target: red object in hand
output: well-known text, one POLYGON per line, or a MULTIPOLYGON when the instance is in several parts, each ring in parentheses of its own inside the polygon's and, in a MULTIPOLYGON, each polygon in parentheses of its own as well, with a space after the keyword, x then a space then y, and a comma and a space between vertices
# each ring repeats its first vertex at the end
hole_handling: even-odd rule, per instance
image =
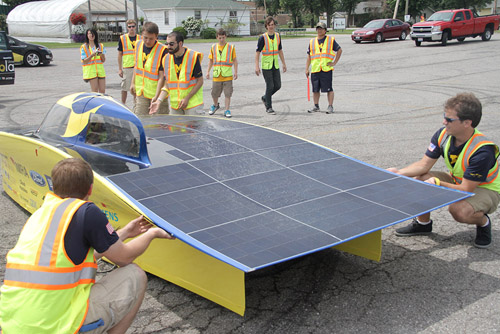
POLYGON ((307 77, 307 96, 309 102, 310 100, 310 84, 309 77, 307 77))

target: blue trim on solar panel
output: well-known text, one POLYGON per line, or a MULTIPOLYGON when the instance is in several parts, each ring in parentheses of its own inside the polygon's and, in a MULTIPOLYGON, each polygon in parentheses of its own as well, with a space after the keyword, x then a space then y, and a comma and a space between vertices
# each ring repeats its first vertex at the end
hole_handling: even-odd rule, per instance
POLYGON ((155 223, 188 244, 241 270, 248 272, 334 246, 398 223, 470 196, 470 194, 436 186, 391 173, 331 150, 273 130, 237 122, 210 118, 182 116, 162 116, 144 120, 151 130, 148 134, 176 149, 164 152, 185 160, 173 165, 159 166, 107 177, 155 223))

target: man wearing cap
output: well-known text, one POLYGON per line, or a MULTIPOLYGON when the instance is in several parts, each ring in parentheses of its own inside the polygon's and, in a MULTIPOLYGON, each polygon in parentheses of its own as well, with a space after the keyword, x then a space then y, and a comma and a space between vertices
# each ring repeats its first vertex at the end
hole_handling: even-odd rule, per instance
POLYGON ((332 85, 333 81, 333 73, 334 67, 340 59, 342 52, 341 48, 333 36, 327 36, 327 27, 324 22, 320 22, 316 25, 317 37, 310 41, 307 53, 308 55, 305 74, 309 79, 309 66, 311 66, 311 81, 313 89, 313 95, 314 107, 308 110, 309 113, 320 112, 319 104, 320 92, 327 92, 328 103, 327 114, 332 114, 334 111, 333 107, 334 93, 332 85))

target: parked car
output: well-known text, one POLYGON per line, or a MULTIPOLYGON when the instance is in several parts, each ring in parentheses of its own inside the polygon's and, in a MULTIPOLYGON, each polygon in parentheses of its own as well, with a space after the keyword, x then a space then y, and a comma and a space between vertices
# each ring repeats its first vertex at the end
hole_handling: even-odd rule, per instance
POLYGON ((53 56, 51 51, 44 46, 35 44, 27 43, 7 35, 4 31, 0 31, 0 49, 5 50, 11 50, 14 56, 14 63, 17 65, 24 65, 33 67, 38 66, 41 64, 47 65, 53 60, 53 56))
POLYGON ((493 32, 499 29, 500 15, 494 15, 478 16, 469 9, 459 9, 455 10, 445 10, 437 12, 432 15, 425 21, 414 24, 412 28, 411 37, 415 42, 415 46, 420 46, 422 42, 440 42, 444 47, 450 39, 456 39, 460 42, 464 41, 466 37, 474 37, 481 36, 483 41, 487 41, 491 39, 493 32))
POLYGON ((12 51, 8 50, 4 50, 0 48, 0 85, 14 84, 15 76, 15 68, 13 60, 13 56, 12 51))
POLYGON ((363 28, 355 30, 351 35, 352 40, 357 43, 361 43, 363 41, 376 41, 374 42, 379 43, 387 39, 394 38, 398 38, 404 41, 410 32, 410 25, 397 19, 376 19, 378 20, 373 20, 367 23, 363 28))

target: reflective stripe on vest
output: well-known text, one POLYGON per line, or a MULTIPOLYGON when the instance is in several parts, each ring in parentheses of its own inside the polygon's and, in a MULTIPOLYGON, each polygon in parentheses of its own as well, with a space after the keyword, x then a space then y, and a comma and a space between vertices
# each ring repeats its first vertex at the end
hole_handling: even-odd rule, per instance
POLYGON ((94 282, 97 267, 93 248, 89 248, 84 262, 76 266, 67 255, 64 243, 65 234, 78 209, 86 202, 78 199, 62 199, 51 193, 47 193, 42 206, 29 218, 22 231, 16 245, 7 255, 7 260, 4 283, 1 288, 0 313, 2 320, 2 329, 6 333, 41 334, 64 333, 76 333, 83 324, 88 308, 88 301, 91 287, 94 282), (23 305, 23 307, 12 308, 8 305, 23 305))
POLYGON ((275 36, 273 40, 270 39, 267 32, 263 34, 263 36, 265 45, 262 51, 261 65, 262 69, 267 70, 272 69, 274 63, 274 67, 277 69, 279 68, 279 64, 278 60, 279 50, 280 38, 279 33, 276 32, 274 36, 275 36))
POLYGON ((328 63, 334 61, 336 53, 333 49, 335 38, 330 36, 326 36, 322 47, 320 51, 320 49, 317 37, 310 40, 310 44, 309 48, 311 61, 311 72, 316 73, 321 71, 325 72, 332 71, 333 67, 329 66, 328 63))
MULTIPOLYGON (((169 92, 171 108, 178 110, 180 102, 183 99, 189 94, 198 81, 197 78, 192 77, 193 70, 197 59, 202 56, 197 52, 186 48, 180 68, 179 76, 177 76, 176 66, 174 62, 174 57, 171 53, 163 59, 164 65, 166 82, 169 92)), ((200 88, 190 99, 186 108, 184 109, 189 109, 197 106, 203 104, 203 90, 200 88)))
POLYGON ((159 68, 162 60, 161 57, 166 46, 157 42, 147 57, 145 63, 143 60, 143 50, 144 42, 141 40, 136 47, 136 63, 134 69, 135 75, 135 83, 136 95, 139 96, 144 95, 144 97, 151 99, 156 95, 156 91, 159 78, 159 68))
POLYGON ((219 54, 218 49, 218 44, 214 44, 212 48, 214 64, 213 67, 213 77, 217 77, 221 76, 225 77, 229 77, 233 76, 232 65, 233 65, 232 56, 233 50, 233 46, 228 43, 226 43, 221 54, 219 54))
MULTIPOLYGON (((449 150, 451 143, 451 136, 445 134, 447 129, 443 129, 438 138, 438 145, 443 148, 444 156, 446 165, 449 169, 450 173, 456 184, 462 184, 463 176, 469 164, 471 156, 481 147, 487 145, 493 145, 495 149, 495 158, 499 158, 499 150, 498 146, 486 138, 482 133, 475 129, 472 137, 466 142, 456 161, 454 167, 449 160, 449 150)), ((498 161, 496 161, 493 167, 489 170, 485 181, 480 183, 479 186, 488 189, 500 192, 500 178, 498 178, 498 161)))
MULTIPOLYGON (((95 56, 86 64, 84 64, 82 59, 83 79, 87 80, 88 79, 92 79, 98 77, 105 77, 105 72, 102 60, 101 60, 100 56, 95 56)), ((85 43, 81 47, 85 53, 87 59, 92 53, 90 46, 85 43)), ((100 43, 100 51, 104 50, 104 47, 102 43, 100 43)))
MULTIPOLYGON (((123 68, 131 68, 135 66, 135 49, 134 45, 130 39, 129 34, 125 34, 120 37, 123 49, 122 54, 123 52, 122 63, 123 68)), ((136 45, 143 38, 139 35, 136 35, 136 45)))

